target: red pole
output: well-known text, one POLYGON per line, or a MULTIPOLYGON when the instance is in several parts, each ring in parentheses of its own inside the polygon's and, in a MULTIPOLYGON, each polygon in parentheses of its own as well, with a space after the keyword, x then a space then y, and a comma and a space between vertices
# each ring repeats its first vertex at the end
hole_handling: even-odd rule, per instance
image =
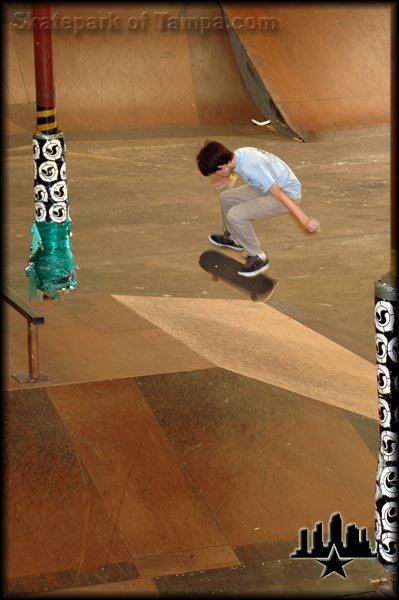
POLYGON ((36 127, 37 131, 44 132, 50 134, 57 132, 57 127, 55 101, 55 90, 53 72, 52 26, 51 15, 51 8, 49 4, 39 4, 33 3, 32 7, 35 68, 36 99, 37 111, 37 123, 36 127))
POLYGON ((36 130, 33 134, 32 144, 34 172, 34 195, 35 221, 31 227, 32 237, 31 252, 25 272, 30 281, 29 290, 30 298, 38 290, 44 298, 56 299, 59 292, 74 288, 77 284, 74 261, 70 246, 70 228, 69 203, 65 157, 66 147, 62 131, 58 130, 56 117, 54 77, 53 72, 52 24, 50 3, 33 3, 32 8, 32 16, 34 51, 37 116, 36 130))

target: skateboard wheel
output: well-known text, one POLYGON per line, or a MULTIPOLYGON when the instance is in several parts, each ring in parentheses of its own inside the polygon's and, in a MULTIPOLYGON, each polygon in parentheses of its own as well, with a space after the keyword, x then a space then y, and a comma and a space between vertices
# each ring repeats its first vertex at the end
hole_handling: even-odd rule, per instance
POLYGON ((212 279, 215 281, 218 281, 218 276, 214 275, 212 275, 212 279))
POLYGON ((257 301, 258 299, 257 295, 255 294, 251 294, 251 298, 253 301, 257 301))

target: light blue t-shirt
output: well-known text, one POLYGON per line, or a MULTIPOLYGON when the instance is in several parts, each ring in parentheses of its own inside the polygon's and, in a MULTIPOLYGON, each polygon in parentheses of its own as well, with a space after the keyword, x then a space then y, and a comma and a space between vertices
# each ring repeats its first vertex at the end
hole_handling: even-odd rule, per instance
POLYGON ((293 199, 298 201, 301 197, 301 183, 287 164, 283 160, 269 152, 251 147, 244 147, 233 151, 236 158, 236 164, 234 171, 250 184, 258 189, 263 193, 267 193, 271 186, 275 183, 287 193, 293 199))

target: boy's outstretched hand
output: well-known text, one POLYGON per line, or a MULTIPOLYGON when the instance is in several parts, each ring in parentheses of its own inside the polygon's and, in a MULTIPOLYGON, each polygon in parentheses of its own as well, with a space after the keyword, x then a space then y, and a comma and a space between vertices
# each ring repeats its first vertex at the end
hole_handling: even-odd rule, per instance
POLYGON ((291 213, 299 222, 304 229, 309 232, 312 233, 320 232, 321 230, 320 223, 316 219, 312 217, 308 217, 302 210, 298 204, 281 188, 277 184, 273 184, 270 188, 270 192, 283 204, 284 204, 291 213))
POLYGON ((320 232, 321 230, 320 224, 315 218, 309 217, 308 217, 304 223, 304 227, 307 231, 311 233, 320 232))

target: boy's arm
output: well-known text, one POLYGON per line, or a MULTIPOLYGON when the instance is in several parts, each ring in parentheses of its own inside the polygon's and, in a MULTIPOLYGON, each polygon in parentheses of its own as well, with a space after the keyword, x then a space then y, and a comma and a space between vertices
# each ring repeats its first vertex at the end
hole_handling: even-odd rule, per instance
POLYGON ((306 230, 312 233, 321 231, 320 224, 316 219, 307 216, 302 210, 297 203, 290 198, 287 193, 276 184, 273 184, 268 190, 281 202, 285 205, 290 212, 299 222, 306 230))
POLYGON ((239 177, 235 174, 231 173, 227 176, 219 176, 215 175, 212 180, 216 188, 221 188, 219 189, 228 188, 233 188, 235 185, 236 181, 239 177))

